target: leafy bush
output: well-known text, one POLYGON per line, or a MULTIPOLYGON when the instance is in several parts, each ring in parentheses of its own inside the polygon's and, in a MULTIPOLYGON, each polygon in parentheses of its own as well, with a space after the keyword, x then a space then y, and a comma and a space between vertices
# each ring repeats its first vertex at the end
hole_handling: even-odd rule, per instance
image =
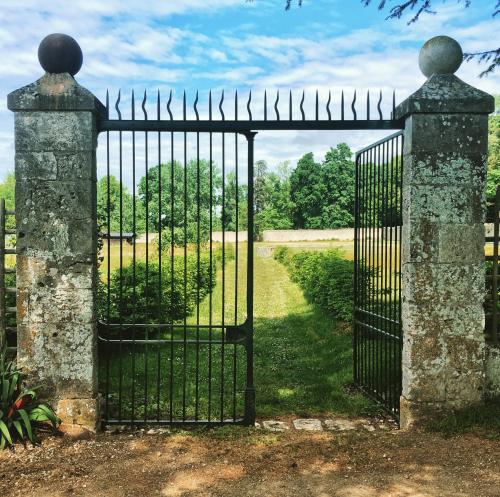
POLYGON ((285 259, 289 254, 289 250, 288 247, 284 246, 279 246, 274 250, 273 257, 277 262, 284 263, 285 259))
POLYGON ((0 355, 0 377, 1 381, 0 398, 0 450, 12 444, 17 440, 24 440, 28 439, 34 444, 37 439, 33 429, 41 425, 48 424, 54 428, 58 427, 61 421, 50 407, 37 401, 35 391, 25 388, 21 371, 16 366, 13 361, 6 362, 5 354, 0 355))
POLYGON ((322 307, 334 316, 345 321, 350 321, 352 317, 354 295, 353 290, 354 262, 344 258, 342 252, 334 249, 325 251, 303 251, 292 254, 284 246, 275 250, 274 258, 287 266, 291 279, 301 287, 306 297, 309 301, 322 307))
MULTIPOLYGON (((178 253, 173 259, 173 272, 170 255, 165 251, 161 266, 161 280, 160 276, 160 268, 157 262, 151 262, 146 266, 145 261, 137 261, 136 264, 112 271, 109 288, 109 321, 108 317, 108 288, 102 281, 99 288, 99 313, 101 319, 110 323, 167 323, 181 320, 193 313, 198 303, 202 301, 215 286, 217 268, 222 262, 222 249, 218 247, 212 252, 212 261, 210 265, 210 255, 208 251, 199 252, 199 269, 197 252, 188 252, 186 259, 178 253)), ((231 245, 227 245, 224 252, 224 262, 234 259, 234 250, 231 245)))
MULTIPOLYGON (((114 271, 111 276, 109 298, 110 302, 109 319, 111 323, 127 322, 148 323, 177 321, 182 319, 193 311, 198 299, 202 300, 215 285, 216 261, 212 263, 212 274, 210 279, 210 263, 208 254, 204 253, 200 255, 200 264, 198 270, 196 254, 188 254, 185 267, 183 257, 173 257, 173 272, 170 258, 166 258, 162 261, 160 274, 160 266, 156 263, 151 262, 147 265, 142 261, 114 271)), ((102 317, 107 317, 107 290, 104 286, 100 300, 102 317)))

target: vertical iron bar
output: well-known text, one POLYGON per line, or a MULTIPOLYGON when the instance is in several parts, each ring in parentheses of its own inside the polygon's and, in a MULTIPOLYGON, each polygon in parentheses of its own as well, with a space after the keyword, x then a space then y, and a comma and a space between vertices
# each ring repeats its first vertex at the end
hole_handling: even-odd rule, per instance
POLYGON ((248 212, 247 237, 247 306, 246 339, 245 344, 246 348, 247 360, 245 399, 245 414, 244 418, 246 426, 253 426, 255 423, 255 392, 253 380, 253 309, 254 303, 253 288, 254 266, 253 240, 254 236, 254 140, 256 133, 252 132, 246 135, 248 150, 248 193, 247 208, 248 212))
MULTIPOLYGON (((107 291, 106 322, 110 324, 110 310, 111 306, 110 293, 111 266, 110 245, 110 235, 111 231, 110 226, 110 157, 110 135, 108 130, 106 133, 106 141, 107 145, 106 150, 106 156, 107 164, 106 168, 107 186, 107 200, 106 213, 107 231, 108 235, 107 240, 107 283, 106 281, 107 291)), ((109 420, 109 400, 110 394, 109 390, 110 374, 110 350, 107 344, 105 344, 106 370, 105 402, 105 421, 109 420)), ((107 90, 106 95, 106 112, 109 116, 109 93, 107 90)))
MULTIPOLYGON (((135 361, 136 347, 136 331, 135 327, 136 317, 136 301, 137 297, 136 290, 136 168, 135 131, 132 131, 132 226, 133 236, 132 240, 133 246, 133 258, 132 262, 133 274, 133 291, 132 340, 133 341, 132 348, 132 409, 131 417, 133 426, 135 419, 135 400, 136 390, 135 377, 136 365, 135 361)), ((134 91, 132 91, 131 108, 131 115, 133 122, 135 119, 135 98, 134 91)))
MULTIPOLYGON (((145 205, 145 222, 146 236, 145 259, 145 301, 148 302, 149 296, 149 214, 149 162, 149 136, 146 130, 145 135, 145 198, 147 199, 145 205)), ((145 333, 145 338, 146 342, 144 348, 144 420, 148 420, 149 386, 148 378, 149 374, 149 349, 148 345, 149 335, 149 328, 146 328, 145 333)), ((145 108, 146 100, 147 96, 145 91, 142 103, 142 108, 145 120, 149 119, 148 118, 145 108)))
MULTIPOLYGON (((123 168, 122 131, 119 131, 119 228, 120 232, 119 249, 119 307, 120 311, 123 307, 123 226, 123 168)), ((120 322, 119 335, 119 421, 122 421, 123 374, 123 346, 122 342, 123 338, 123 323, 122 312, 119 312, 119 324, 120 322)), ((118 104, 120 97, 120 92, 117 103, 118 104)))
MULTIPOLYGON (((238 144, 238 135, 236 132, 234 136, 235 142, 235 284, 234 282, 235 290, 235 301, 234 322, 234 326, 238 326, 238 259, 239 251, 238 253, 239 245, 239 183, 238 144)), ((236 398, 237 376, 237 345, 233 344, 233 386, 232 384, 233 391, 233 420, 236 420, 236 398)), ((236 97, 235 102, 235 119, 238 120, 238 102, 236 97)))
POLYGON ((354 290, 353 301, 354 305, 353 314, 353 339, 352 343, 353 351, 353 365, 354 383, 359 384, 358 363, 358 321, 359 289, 358 277, 359 269, 359 250, 358 246, 359 240, 359 226, 360 222, 359 197, 359 171, 361 155, 357 153, 355 161, 355 182, 354 225, 354 277, 353 286, 354 290))
MULTIPOLYGON (((225 342, 226 338, 225 321, 225 285, 226 281, 225 266, 225 259, 226 255, 225 250, 226 209, 225 186, 226 179, 225 162, 225 133, 222 133, 222 211, 221 215, 222 221, 222 299, 221 313, 222 315, 221 330, 221 358, 220 381, 220 421, 222 422, 224 418, 224 411, 225 363, 225 342)), ((266 94, 265 96, 265 103, 266 101, 266 94)))
POLYGON ((200 183, 201 179, 200 172, 200 134, 196 133, 196 148, 197 146, 196 164, 197 168, 196 173, 196 179, 197 185, 196 192, 197 214, 197 289, 196 320, 197 326, 196 330, 195 373, 195 420, 198 421, 199 411, 199 374, 200 360, 199 356, 200 352, 200 333, 199 329, 200 323, 200 237, 201 233, 200 228, 200 217, 201 213, 200 208, 200 183))
MULTIPOLYGON (((183 371, 182 394, 182 420, 186 421, 186 399, 187 377, 187 259, 188 255, 187 248, 188 244, 187 231, 187 213, 188 191, 187 156, 187 133, 184 131, 184 196, 183 200, 184 220, 184 260, 183 297, 184 301, 183 334, 183 371)), ((184 121, 186 118, 186 103, 185 92, 184 97, 183 109, 184 121)))
MULTIPOLYGON (((170 138, 171 145, 170 168, 170 239, 170 282, 171 298, 173 298, 174 292, 175 272, 174 259, 175 255, 174 222, 175 196, 176 192, 175 187, 174 146, 174 133, 171 131, 170 138)), ((169 390, 169 411, 170 421, 173 422, 173 414, 174 404, 173 400, 174 392, 173 388, 174 386, 174 319, 173 306, 171 302, 171 314, 170 319, 171 323, 170 338, 170 367, 169 390)))
POLYGON ((365 312, 366 308, 367 295, 369 280, 367 273, 368 268, 367 263, 368 232, 367 229, 367 211, 368 207, 367 186, 367 158, 368 152, 364 151, 362 154, 362 196, 363 194, 362 206, 362 278, 361 307, 363 311, 363 315, 359 317, 362 322, 360 326, 360 344, 361 354, 360 377, 360 381, 362 385, 366 385, 366 371, 365 367, 366 361, 366 316, 365 312))
MULTIPOLYGON (((376 265, 377 269, 376 290, 376 297, 375 301, 376 307, 376 316, 375 326, 377 330, 381 329, 381 321, 380 316, 381 312, 380 303, 382 269, 380 263, 380 251, 381 235, 380 218, 381 196, 380 186, 381 184, 381 174, 383 151, 384 144, 382 144, 377 147, 377 168, 375 200, 376 204, 376 245, 376 265)), ((375 359, 376 373, 376 382, 377 394, 380 399, 381 393, 381 371, 380 369, 382 342, 383 335, 378 331, 376 333, 377 338, 376 343, 375 359)))
POLYGON ((392 372, 390 379, 391 384, 389 401, 391 410, 393 410, 397 401, 394 387, 395 381, 394 375, 396 366, 395 361, 395 328, 394 323, 395 319, 394 306, 394 302, 395 270, 393 266, 394 263, 393 256, 394 249, 393 244, 393 231, 395 230, 394 213, 395 204, 394 195, 394 144, 397 139, 391 139, 391 154, 388 178, 389 183, 388 194, 390 200, 389 227, 389 258, 388 262, 389 280, 389 291, 387 292, 389 297, 389 310, 388 317, 390 318, 389 331, 391 338, 391 344, 389 349, 391 370, 392 372))
POLYGON ((372 328, 370 335, 371 340, 370 343, 371 358, 370 377, 370 387, 373 393, 375 390, 375 385, 374 381, 376 377, 375 363, 376 359, 375 353, 376 343, 376 333, 374 330, 376 326, 375 312, 376 312, 375 304, 376 298, 376 287, 378 276, 376 261, 376 179, 377 148, 373 148, 373 153, 371 169, 371 183, 372 189, 370 193, 371 213, 371 246, 371 268, 373 276, 370 301, 370 310, 372 314, 370 321, 372 328))
MULTIPOLYGON (((209 134, 209 214, 209 274, 211 283, 213 279, 213 135, 211 131, 209 134)), ((209 297, 209 333, 208 356, 208 405, 207 409, 208 413, 207 417, 208 421, 211 421, 212 379, 212 349, 213 329, 212 325, 213 301, 213 292, 210 290, 209 297)), ((210 90, 209 97, 209 120, 212 121, 212 95, 210 90)), ((250 116, 250 101, 249 99, 248 105, 248 109, 250 116)))
MULTIPOLYGON (((162 232, 162 173, 161 150, 161 133, 159 130, 157 134, 158 180, 158 263, 158 324, 162 324, 162 242, 161 238, 162 232)), ((162 328, 158 326, 157 335, 158 340, 157 349, 157 374, 156 378, 157 400, 157 422, 160 422, 161 400, 160 390, 161 382, 161 344, 160 340, 162 336, 162 328)), ((157 98, 157 119, 161 120, 160 101, 160 92, 158 89, 157 98)))
MULTIPOLYGON (((383 211, 384 213, 382 221, 383 237, 382 254, 384 261, 383 265, 384 279, 382 287, 383 287, 383 320, 384 332, 389 333, 388 324, 387 305, 388 307, 387 294, 388 284, 387 277, 387 273, 389 269, 387 265, 388 260, 387 253, 387 230, 388 208, 388 183, 387 183, 389 163, 389 148, 390 142, 386 142, 383 169, 383 194, 384 204, 383 211)), ((389 400, 389 392, 390 388, 389 383, 389 375, 387 349, 390 343, 387 334, 383 334, 384 341, 383 354, 384 388, 384 399, 385 403, 390 405, 389 400)))

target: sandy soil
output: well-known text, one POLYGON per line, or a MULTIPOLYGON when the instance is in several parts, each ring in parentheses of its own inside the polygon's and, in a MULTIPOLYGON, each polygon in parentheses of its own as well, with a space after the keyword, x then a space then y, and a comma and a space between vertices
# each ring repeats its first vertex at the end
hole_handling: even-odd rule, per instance
POLYGON ((429 433, 406 433, 395 431, 334 433, 328 432, 299 432, 271 433, 260 430, 225 429, 208 432, 180 432, 148 434, 148 429, 141 432, 112 434, 104 433, 90 439, 74 441, 64 437, 43 439, 42 446, 19 448, 0 453, 0 496, 101 496, 114 497, 137 496, 208 496, 325 497, 329 496, 350 497, 500 497, 500 442, 465 436, 448 439, 429 433))

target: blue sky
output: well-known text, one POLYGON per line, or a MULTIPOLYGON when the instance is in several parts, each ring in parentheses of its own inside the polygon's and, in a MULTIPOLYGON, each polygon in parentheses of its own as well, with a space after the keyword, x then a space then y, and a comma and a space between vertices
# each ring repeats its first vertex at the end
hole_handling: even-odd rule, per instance
MULTIPOLYGON (((241 0, 85 0, 2 0, 0 19, 0 177, 13 168, 13 117, 6 107, 6 93, 40 78, 42 71, 37 60, 37 47, 43 36, 53 32, 65 32, 77 39, 84 53, 84 65, 76 79, 103 100, 107 87, 114 96, 121 87, 126 105, 130 90, 155 92, 158 88, 165 94, 172 88, 177 107, 184 88, 192 100, 195 90, 200 90, 202 102, 210 88, 217 94, 237 89, 243 94, 252 88, 257 100, 265 87, 272 92, 293 90, 298 95, 303 88, 311 98, 317 88, 324 98, 331 89, 335 100, 343 88, 347 93, 384 90, 388 98, 392 89, 396 90, 399 102, 424 82, 417 65, 419 47, 429 38, 438 34, 447 34, 456 38, 467 52, 483 50, 498 44, 500 20, 491 18, 493 0, 474 0, 471 8, 464 10, 457 2, 435 3, 439 15, 423 17, 421 22, 408 26, 405 20, 386 21, 384 13, 378 12, 375 5, 365 9, 359 0, 304 0, 304 6, 284 12, 284 0, 255 0, 252 4, 241 0)), ((314 151, 318 159, 330 147, 344 140, 355 150, 385 133, 304 133, 286 132, 259 136, 256 155, 274 165, 288 159, 293 165, 303 153, 314 151)), ((500 93, 500 73, 479 80, 480 67, 474 62, 462 66, 457 75, 469 83, 492 93, 500 93)))

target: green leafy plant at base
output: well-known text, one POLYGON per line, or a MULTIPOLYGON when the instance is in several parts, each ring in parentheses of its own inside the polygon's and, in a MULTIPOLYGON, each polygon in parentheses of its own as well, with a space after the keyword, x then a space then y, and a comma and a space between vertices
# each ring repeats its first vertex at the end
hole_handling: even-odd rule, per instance
POLYGON ((50 407, 37 401, 35 390, 26 388, 23 384, 23 378, 22 374, 13 361, 7 361, 3 352, 0 356, 0 376, 1 380, 0 399, 0 450, 14 444, 15 441, 23 441, 27 439, 33 443, 38 442, 33 428, 48 425, 55 429, 61 422, 50 407))

